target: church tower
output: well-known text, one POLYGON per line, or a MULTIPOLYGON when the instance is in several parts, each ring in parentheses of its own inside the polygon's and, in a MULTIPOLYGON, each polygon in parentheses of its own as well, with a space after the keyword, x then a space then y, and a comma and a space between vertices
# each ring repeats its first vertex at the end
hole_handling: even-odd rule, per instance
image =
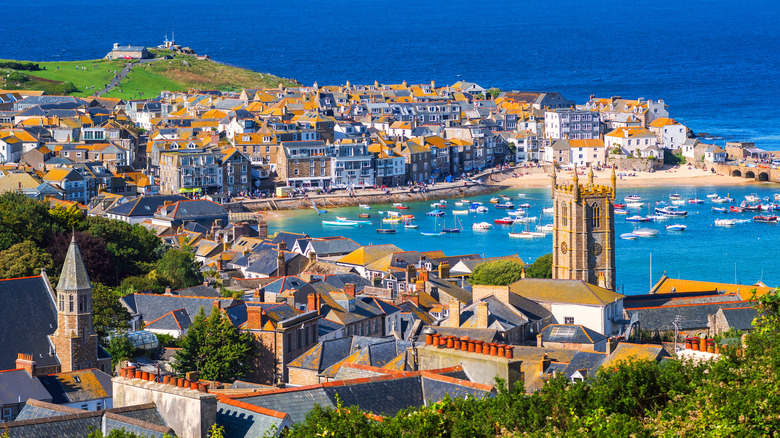
POLYGON ((61 365, 61 372, 98 367, 97 352, 97 335, 93 332, 92 321, 92 289, 74 234, 70 242, 57 288, 57 331, 50 337, 61 365))
POLYGON ((614 211, 614 201, 616 194, 616 177, 613 169, 610 186, 593 184, 593 169, 589 168, 587 185, 580 184, 575 165, 573 181, 569 183, 558 183, 554 167, 552 175, 552 198, 554 202, 553 260, 552 272, 553 279, 577 279, 612 290, 615 290, 614 211))

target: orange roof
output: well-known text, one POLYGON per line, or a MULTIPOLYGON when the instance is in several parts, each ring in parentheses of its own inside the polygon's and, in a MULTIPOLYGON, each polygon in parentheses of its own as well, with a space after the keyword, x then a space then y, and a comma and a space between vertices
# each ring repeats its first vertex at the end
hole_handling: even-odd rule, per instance
POLYGON ((665 117, 655 119, 647 126, 654 127, 663 127, 669 125, 674 125, 679 123, 673 119, 665 117))

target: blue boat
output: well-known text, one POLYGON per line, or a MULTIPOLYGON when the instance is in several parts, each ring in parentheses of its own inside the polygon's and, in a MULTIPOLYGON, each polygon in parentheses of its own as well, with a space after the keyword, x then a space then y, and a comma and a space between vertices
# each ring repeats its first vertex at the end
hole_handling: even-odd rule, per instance
POLYGON ((429 211, 425 214, 428 216, 432 216, 439 217, 444 215, 445 213, 444 211, 439 209, 437 209, 429 211))

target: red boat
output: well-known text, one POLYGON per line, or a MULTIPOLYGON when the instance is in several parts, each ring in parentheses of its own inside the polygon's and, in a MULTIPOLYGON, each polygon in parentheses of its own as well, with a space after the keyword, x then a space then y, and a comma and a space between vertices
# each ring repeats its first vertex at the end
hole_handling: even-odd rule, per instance
POLYGON ((514 219, 513 219, 510 217, 506 217, 499 219, 495 219, 494 222, 495 224, 506 225, 510 225, 514 223, 514 219))
POLYGON ((405 205, 403 205, 395 207, 400 210, 404 210, 409 209, 409 207, 405 205))
POLYGON ((742 206, 743 210, 746 211, 761 211, 761 206, 760 204, 758 205, 753 205, 755 206, 747 205, 742 206))
POLYGON ((614 204, 614 207, 617 208, 624 208, 627 206, 624 204, 614 204))
POLYGON ((730 206, 729 209, 732 212, 738 213, 742 213, 744 211, 742 207, 730 206))
POLYGON ((777 223, 778 221, 778 217, 776 216, 756 216, 752 218, 754 222, 771 223, 777 223))

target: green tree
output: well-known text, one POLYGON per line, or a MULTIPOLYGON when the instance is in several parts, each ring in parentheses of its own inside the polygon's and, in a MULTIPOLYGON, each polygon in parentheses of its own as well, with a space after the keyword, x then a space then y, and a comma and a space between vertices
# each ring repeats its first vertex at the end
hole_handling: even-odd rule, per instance
POLYGON ((549 253, 538 258, 530 265, 526 271, 526 277, 531 278, 552 278, 552 253, 549 253))
POLYGON ((34 200, 20 193, 14 192, 6 192, 0 196, 0 251, 5 250, 18 243, 28 240, 43 248, 46 239, 50 236, 52 228, 52 219, 49 214, 47 205, 41 201, 34 200))
POLYGON ((127 337, 125 333, 116 333, 111 338, 105 348, 108 353, 112 356, 112 371, 120 361, 130 359, 134 356, 135 349, 131 341, 127 337))
MULTIPOLYGON (((114 269, 113 256, 107 252, 106 243, 103 239, 81 231, 76 231, 75 236, 79 251, 90 279, 92 281, 110 285, 115 285, 115 274, 114 269)), ((51 254, 54 266, 52 276, 59 277, 60 271, 64 262, 71 240, 71 232, 69 229, 67 233, 54 233, 49 240, 49 244, 47 248, 48 253, 51 254)))
POLYGON ((496 99, 499 95, 501 93, 500 89, 496 88, 491 88, 487 90, 487 92, 491 99, 496 99))
POLYGON ((113 290, 102 284, 94 282, 92 285, 92 317, 93 327, 98 336, 98 341, 105 346, 108 335, 113 331, 119 331, 127 329, 131 316, 125 307, 120 304, 119 299, 120 296, 113 290))
POLYGON ((85 225, 89 234, 103 239, 106 243, 106 249, 113 258, 115 280, 113 284, 120 284, 123 279, 129 276, 139 275, 148 273, 164 253, 165 247, 162 241, 152 232, 137 224, 132 225, 121 221, 95 217, 88 217, 85 221, 85 225))
POLYGON ((142 275, 140 276, 133 276, 125 278, 117 289, 117 293, 121 296, 129 295, 129 294, 146 292, 161 293, 165 290, 165 286, 157 282, 157 280, 146 275, 142 275))
POLYGON ((250 370, 250 362, 255 352, 255 345, 252 335, 246 332, 240 332, 221 311, 213 311, 207 319, 202 308, 188 329, 187 333, 181 340, 182 348, 177 353, 173 366, 178 373, 184 373, 190 371, 198 371, 201 378, 208 380, 233 381, 246 375, 250 370))
POLYGON ((41 249, 32 241, 27 240, 23 242, 15 244, 4 251, 0 252, 0 278, 12 278, 33 276, 40 275, 41 268, 51 269, 53 265, 52 258, 48 253, 41 249))
POLYGON ((48 210, 49 214, 54 221, 60 232, 68 232, 75 228, 80 228, 80 227, 85 216, 77 204, 72 204, 66 208, 61 205, 57 205, 57 206, 48 210))
POLYGON ((481 264, 476 267, 469 280, 470 284, 481 285, 508 285, 520 279, 524 265, 512 260, 497 260, 499 261, 488 262, 481 264))
POLYGON ((168 284, 174 289, 180 289, 195 286, 203 281, 199 266, 192 253, 186 245, 182 250, 173 248, 169 249, 156 265, 155 273, 158 278, 168 284))

